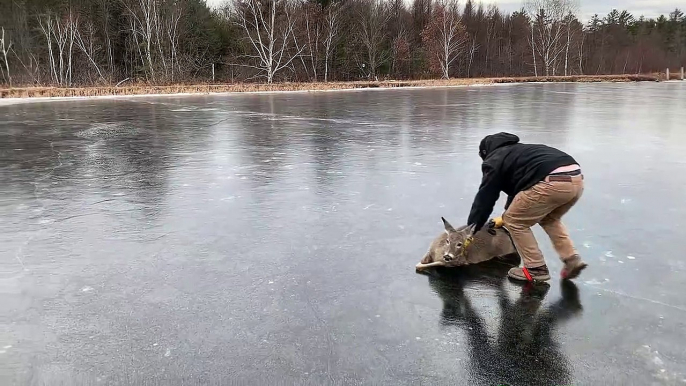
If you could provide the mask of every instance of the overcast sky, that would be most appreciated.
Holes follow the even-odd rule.
[[[581,14],[579,15],[582,19],[587,20],[594,14],[598,14],[602,16],[608,13],[614,8],[621,10],[625,9],[632,13],[637,18],[642,15],[649,17],[656,17],[662,14],[666,15],[671,12],[677,7],[686,12],[686,0],[581,0]],[[521,8],[523,0],[488,0],[482,2],[486,5],[493,3],[498,5],[502,9],[509,12],[517,10]],[[221,4],[226,0],[206,0],[210,7]],[[463,4],[466,0],[459,1]],[[412,0],[407,0],[409,4]]]

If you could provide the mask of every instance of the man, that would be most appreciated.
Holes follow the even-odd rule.
[[[523,261],[524,267],[511,269],[507,275],[512,279],[526,281],[546,281],[550,279],[549,271],[531,228],[534,224],[540,224],[550,238],[564,266],[561,275],[563,279],[574,279],[587,265],[580,257],[575,248],[561,219],[577,202],[582,194],[584,188],[582,171],[574,158],[564,152],[545,145],[537,144],[522,144],[516,135],[502,132],[487,136],[480,143],[479,154],[483,161],[482,168],[483,177],[471,209],[467,224],[475,225],[474,233],[485,225],[502,191],[509,195],[503,216],[492,220],[488,225],[498,227],[504,225],[511,235],[515,245]]]

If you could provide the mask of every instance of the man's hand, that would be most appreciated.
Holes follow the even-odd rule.
[[[503,221],[502,217],[498,217],[491,219],[488,223],[488,228],[490,229],[501,228],[503,225]]]

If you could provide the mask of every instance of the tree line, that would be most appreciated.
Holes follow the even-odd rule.
[[[468,0],[463,5],[454,0],[414,0],[408,5],[404,0],[228,0],[218,9],[210,9],[204,0],[0,0],[0,81],[3,86],[32,85],[79,86],[84,85],[115,85],[127,82],[156,84],[259,81],[264,82],[290,81],[294,82],[407,79],[636,73],[654,72],[686,65],[686,17],[680,10],[655,18],[637,17],[626,11],[613,10],[603,17],[596,15],[585,24],[578,19],[579,0],[524,0],[520,11],[507,14],[497,8]]]

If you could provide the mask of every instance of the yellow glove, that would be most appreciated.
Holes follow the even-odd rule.
[[[473,237],[468,237],[468,238],[464,240],[462,245],[460,254],[461,256],[466,258],[467,253],[467,249],[471,244],[473,241]]]
[[[488,227],[491,229],[496,228],[500,228],[504,225],[502,217],[497,217],[492,219],[491,219],[488,224]]]

